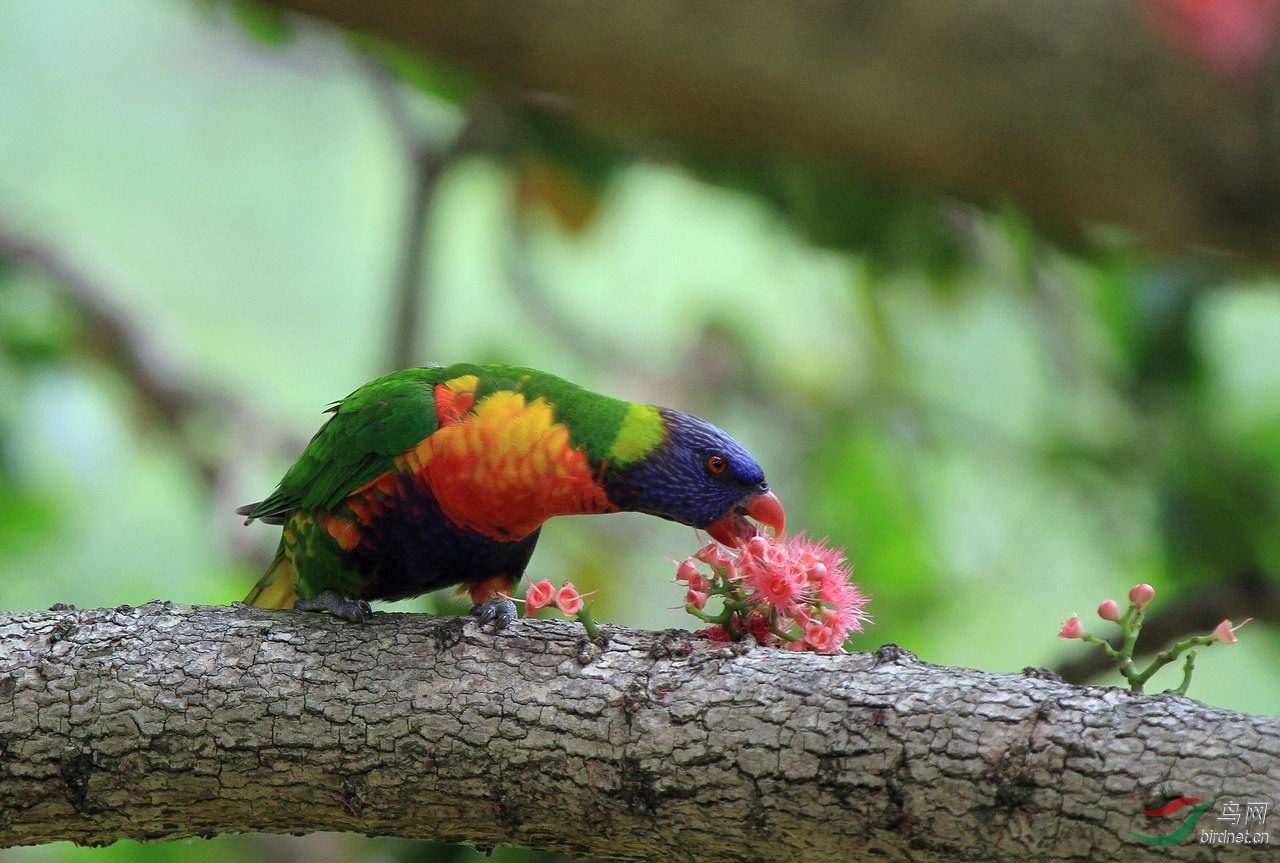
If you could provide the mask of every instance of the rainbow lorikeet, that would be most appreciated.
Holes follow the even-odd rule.
[[[757,531],[746,516],[781,533],[785,515],[756,461],[729,435],[699,418],[675,410],[609,398],[542,371],[510,366],[463,364],[397,371],[366,384],[330,408],[332,414],[268,498],[236,510],[246,518],[284,526],[277,555],[245,601],[256,606],[329,612],[355,622],[367,619],[370,599],[396,600],[455,585],[464,586],[474,603],[471,613],[500,629],[516,617],[510,596],[525,570],[545,520],[557,515],[638,511],[700,528],[730,546]]]

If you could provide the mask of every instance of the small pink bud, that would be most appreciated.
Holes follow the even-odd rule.
[[[1251,618],[1245,620],[1240,624],[1236,626],[1232,626],[1232,622],[1228,619],[1220,622],[1211,635],[1217,641],[1226,644],[1236,643],[1238,639],[1234,636],[1234,631],[1242,627],[1252,620]]]
[[[1122,618],[1118,603],[1114,600],[1108,599],[1099,606],[1097,612],[1100,618],[1113,622],[1120,622]]]
[[[803,640],[814,652],[823,653],[840,653],[841,645],[836,639],[833,627],[823,622],[810,621],[803,629]]]
[[[679,564],[676,576],[676,581],[688,581],[692,578],[698,576],[698,571],[697,562],[692,558],[688,558]]]
[[[1137,608],[1142,609],[1154,598],[1155,592],[1153,587],[1148,584],[1142,583],[1133,587],[1129,593],[1130,602],[1134,604]]]
[[[1062,626],[1061,630],[1057,637],[1068,639],[1080,639],[1084,634],[1084,629],[1082,623],[1077,615],[1072,615]]]
[[[564,615],[571,616],[577,614],[582,608],[584,604],[582,596],[570,582],[566,581],[556,594],[555,599],[556,606]]]
[[[713,542],[708,544],[695,553],[694,557],[710,566],[723,568],[730,559],[728,554],[724,550],[718,543]]]
[[[533,614],[550,604],[555,594],[555,589],[549,580],[544,579],[529,586],[525,596],[526,615]]]
[[[708,596],[706,592],[691,588],[686,591],[686,603],[700,610],[704,609],[707,601]]]

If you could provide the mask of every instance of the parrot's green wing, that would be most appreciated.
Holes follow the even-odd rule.
[[[317,433],[271,495],[263,501],[237,510],[249,520],[260,519],[268,523],[282,523],[294,509],[331,509],[356,490],[393,467],[395,456],[413,447],[438,429],[433,385],[447,378],[448,369],[420,368],[395,372],[366,384],[331,408],[333,415]]]

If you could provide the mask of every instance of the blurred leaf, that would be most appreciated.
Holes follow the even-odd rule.
[[[1280,517],[1280,504],[1275,497],[1280,488],[1274,462],[1266,463],[1247,457],[1233,447],[1227,446],[1214,435],[1211,422],[1178,422],[1180,438],[1164,460],[1169,469],[1160,493],[1165,541],[1173,562],[1171,572],[1182,579],[1206,583],[1233,577],[1239,572],[1263,570],[1265,553],[1258,540],[1274,544],[1270,538]]]
[[[46,287],[24,270],[0,271],[0,356],[23,368],[46,365],[63,360],[71,350],[77,328],[74,316],[65,306],[57,302]]]
[[[1132,383],[1138,393],[1148,395],[1156,388],[1189,384],[1198,376],[1200,365],[1191,342],[1191,328],[1196,299],[1213,276],[1197,267],[1160,266],[1154,267],[1137,260],[1126,260],[1113,267],[1104,265],[1100,273],[1104,291],[1099,303],[1103,318],[1118,345],[1124,350],[1133,376]]]
[[[294,34],[287,13],[278,7],[269,5],[258,0],[231,0],[232,13],[238,25],[248,34],[260,42],[275,47],[281,47],[290,43]]]
[[[930,548],[922,530],[922,516],[911,496],[909,478],[903,474],[900,457],[878,429],[862,424],[835,423],[829,429],[826,437],[812,447],[809,463],[811,469],[806,479],[810,488],[815,523],[838,544],[848,543],[848,558],[855,563],[855,580],[876,596],[871,609],[878,621],[892,616],[888,609],[914,608],[917,614],[932,595],[936,577]]]
[[[957,274],[965,256],[956,233],[947,223],[937,199],[909,194],[871,181],[854,182],[806,167],[795,167],[784,172],[785,211],[800,232],[816,245],[863,253],[881,273],[905,270],[921,270],[940,287],[946,287]]]
[[[540,153],[547,159],[573,172],[588,189],[598,193],[619,170],[631,162],[616,145],[548,111],[529,109],[519,113],[521,144]]]
[[[581,233],[592,223],[600,207],[600,189],[585,182],[579,174],[558,162],[544,157],[537,153],[526,153],[517,159],[516,197],[521,208],[543,207],[553,214],[560,226],[571,233]]]
[[[358,49],[374,56],[402,81],[424,93],[455,105],[464,105],[471,97],[475,89],[469,74],[445,62],[429,58],[418,52],[363,34],[354,33],[349,35],[350,42]]]

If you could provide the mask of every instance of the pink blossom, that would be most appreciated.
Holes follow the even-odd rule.
[[[555,594],[555,589],[549,580],[545,579],[531,585],[526,592],[525,599],[526,615],[531,615],[544,608],[550,604]]]
[[[697,562],[694,558],[687,558],[679,564],[676,575],[676,580],[680,582],[688,581],[692,577],[700,577]]]
[[[1108,599],[1099,606],[1097,612],[1100,618],[1113,622],[1120,622],[1122,618],[1117,601]]]
[[[1137,608],[1142,609],[1154,598],[1155,593],[1154,589],[1150,584],[1142,583],[1134,586],[1130,591],[1129,596],[1130,602],[1134,604]]]
[[[568,616],[573,616],[581,611],[584,604],[583,597],[576,589],[571,582],[566,581],[556,593],[555,598],[555,604],[562,613]]]
[[[722,546],[715,542],[711,542],[695,553],[694,557],[703,562],[713,567],[718,567],[722,568],[727,565],[730,558]]]
[[[798,559],[799,565],[803,567],[810,584],[822,584],[828,577],[828,568],[816,555],[809,551],[803,551]]]
[[[762,556],[763,563],[771,569],[781,569],[787,566],[790,562],[790,549],[777,542],[767,543]]]
[[[827,614],[834,615],[832,626],[842,644],[850,634],[863,631],[865,625],[870,619],[863,609],[868,599],[857,590],[856,585],[850,584],[850,591],[854,596],[848,598],[847,604],[838,605],[834,608],[824,610],[824,619]]]
[[[1234,632],[1248,623],[1253,619],[1251,618],[1242,621],[1239,625],[1233,626],[1232,621],[1228,619],[1221,621],[1213,631],[1212,636],[1217,642],[1228,644],[1235,643],[1239,640],[1234,636]]]
[[[743,583],[753,591],[751,599],[771,606],[780,611],[787,612],[794,608],[807,583],[802,570],[800,572],[802,579],[798,585],[787,566],[770,566],[758,561],[753,561],[743,568]]]
[[[816,652],[823,653],[837,653],[841,651],[843,640],[838,638],[834,628],[818,621],[812,621],[803,628],[803,642]]]
[[[1280,5],[1274,0],[1146,0],[1144,6],[1158,33],[1169,43],[1193,55],[1210,68],[1225,77],[1245,81],[1255,80],[1263,74],[1275,53],[1280,27]]]
[[[1077,639],[1082,638],[1085,633],[1082,623],[1078,615],[1072,615],[1062,626],[1061,630],[1057,637],[1068,639]]]
[[[838,652],[850,633],[861,631],[869,618],[864,609],[868,599],[850,579],[852,569],[840,551],[800,535],[776,538],[761,533],[745,540],[740,547],[731,548],[711,543],[693,556],[713,570],[709,578],[694,572],[696,564],[680,564],[676,580],[686,585],[686,604],[701,612],[711,595],[723,600],[729,623],[707,636],[730,632],[751,635],[762,644],[823,652]]]
[[[691,587],[686,592],[686,604],[691,605],[700,610],[704,609],[708,598],[707,593],[702,590],[698,590]]]

